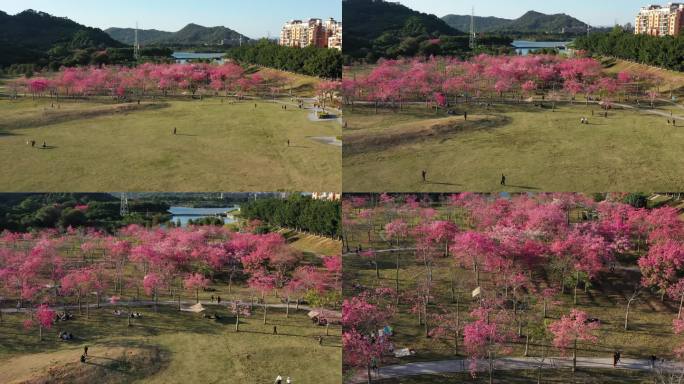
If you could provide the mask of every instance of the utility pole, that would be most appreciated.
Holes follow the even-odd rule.
[[[140,56],[140,47],[138,33],[138,22],[136,22],[135,34],[134,51],[134,58],[137,60],[135,61],[139,60]]]
[[[129,213],[129,207],[128,202],[127,193],[123,192],[121,194],[121,198],[120,213],[121,217],[126,217]]]
[[[470,30],[470,37],[469,46],[472,51],[476,48],[476,39],[475,26],[474,11],[474,7],[472,7],[471,17]]]

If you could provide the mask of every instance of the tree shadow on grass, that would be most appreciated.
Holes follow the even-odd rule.
[[[306,149],[310,149],[310,147],[306,146],[299,146],[295,145],[291,145],[287,147],[289,148],[293,148]]]
[[[59,147],[55,146],[48,145],[43,147],[44,146],[36,147],[36,148],[40,150],[51,150],[56,149]]]
[[[452,183],[445,182],[431,181],[428,180],[426,184],[433,185],[452,186],[461,186],[460,184]]]
[[[540,188],[531,186],[525,186],[508,184],[507,183],[506,187],[519,188],[519,189],[532,190],[540,190]]]
[[[178,136],[193,137],[197,137],[200,135],[191,134],[177,133],[173,136]]]

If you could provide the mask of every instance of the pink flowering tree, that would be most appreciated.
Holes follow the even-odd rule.
[[[235,331],[239,333],[240,317],[247,317],[251,316],[252,312],[251,311],[251,307],[250,303],[245,303],[239,300],[232,300],[230,307],[231,311],[235,316]]]
[[[43,329],[51,329],[54,321],[56,317],[56,312],[50,308],[47,304],[42,304],[36,309],[35,316],[37,321],[37,325],[39,330],[39,340],[42,341],[43,339]],[[31,328],[34,324],[31,320],[27,320],[24,324],[25,328]]]
[[[548,328],[554,336],[553,344],[557,348],[564,354],[571,347],[573,351],[573,363],[572,367],[573,373],[576,369],[577,349],[578,340],[592,343],[596,343],[598,339],[594,332],[601,326],[598,322],[589,321],[587,313],[579,310],[573,309],[569,315],[562,316],[561,319],[550,324]]]
[[[511,337],[510,332],[507,331],[503,325],[507,320],[505,311],[498,315],[495,313],[493,308],[485,307],[479,307],[471,312],[471,316],[475,320],[463,326],[464,347],[470,359],[469,370],[472,376],[476,377],[478,370],[478,362],[482,359],[486,359],[488,363],[488,368],[490,383],[493,376],[495,354],[500,353],[509,353],[510,349],[507,344]]]
[[[198,273],[194,273],[189,275],[183,280],[183,284],[186,289],[194,291],[196,295],[196,303],[199,303],[199,290],[209,288],[210,280],[206,278],[202,275]]]
[[[343,359],[345,366],[358,367],[366,369],[368,382],[372,381],[371,368],[375,363],[379,365],[385,353],[389,351],[390,345],[390,338],[386,335],[381,336],[375,334],[386,325],[392,316],[393,312],[390,308],[371,303],[365,296],[345,299],[342,308],[342,317],[343,333],[342,337],[343,347]]]

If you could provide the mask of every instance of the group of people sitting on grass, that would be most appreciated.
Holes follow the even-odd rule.
[[[30,145],[33,148],[37,147],[36,146],[36,141],[34,140],[27,140],[26,145]],[[46,141],[44,141],[41,147],[42,149],[46,149],[47,148],[47,144]]]
[[[222,318],[218,313],[214,312],[212,315],[204,313],[202,317],[206,319],[215,320],[221,320]]]
[[[283,379],[280,375],[278,375],[275,380],[275,384],[281,384],[285,383],[288,384],[292,383],[292,381],[290,377],[287,377],[287,378],[284,382]]]
[[[73,333],[65,331],[60,331],[58,335],[58,338],[63,341],[69,341],[74,339]]]
[[[60,312],[62,313],[58,313],[55,319],[58,321],[65,321],[72,320],[74,317],[74,315],[68,312]]]

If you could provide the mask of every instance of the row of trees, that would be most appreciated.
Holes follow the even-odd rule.
[[[289,81],[287,77],[275,72],[267,75],[259,73],[248,74],[242,66],[232,63],[221,65],[199,64],[186,65],[178,64],[156,64],[146,63],[133,68],[125,67],[95,67],[65,68],[53,75],[19,79],[8,84],[15,94],[22,91],[35,97],[47,95],[58,97],[112,96],[121,98],[132,97],[140,98],[160,95],[191,94],[204,93],[242,96],[249,93],[274,96],[282,92]]]
[[[281,46],[271,41],[263,40],[255,44],[250,44],[230,49],[227,53],[227,57],[243,62],[322,78],[337,79],[342,79],[342,53],[338,50],[312,47],[300,48]]]
[[[340,256],[324,258],[317,264],[304,263],[302,253],[290,247],[281,235],[272,233],[264,235],[236,232],[214,226],[164,229],[159,227],[150,229],[134,225],[122,229],[114,235],[108,235],[92,228],[76,230],[71,228],[64,232],[52,229],[29,233],[5,232],[0,237],[0,293],[4,300],[16,300],[18,308],[27,308],[25,324],[27,328],[38,325],[40,329],[51,326],[55,311],[50,308],[77,304],[79,313],[88,315],[90,306],[107,297],[114,305],[123,302],[135,305],[145,294],[154,304],[155,311],[160,297],[164,296],[177,301],[180,311],[182,295],[189,293],[193,299],[199,301],[199,290],[206,288],[211,284],[226,284],[230,295],[234,284],[247,284],[254,298],[274,295],[296,301],[303,296],[330,306],[339,305],[341,262]],[[233,306],[236,316],[243,316],[247,313],[237,299]],[[265,323],[267,310],[263,305],[263,314]]]
[[[624,31],[617,26],[611,33],[595,33],[577,38],[574,43],[576,48],[595,54],[615,57],[644,64],[652,65],[677,71],[684,71],[684,35],[659,37],[642,34],[636,35],[628,31]]]
[[[130,203],[131,214],[125,217],[120,216],[120,200],[108,194],[5,194],[0,199],[0,228],[16,231],[29,231],[44,228],[58,228],[65,229],[69,227],[95,226],[109,232],[113,232],[120,227],[130,224],[138,224],[146,226],[153,226],[167,221],[172,216],[168,213],[169,205],[164,202],[146,201],[135,200]]]
[[[404,103],[413,102],[435,103],[440,106],[458,102],[482,98],[519,101],[535,96],[540,96],[551,101],[574,100],[578,94],[587,98],[601,99],[605,102],[615,99],[648,97],[653,101],[659,94],[653,88],[662,83],[662,79],[650,74],[633,72],[622,72],[615,76],[605,74],[600,63],[592,58],[575,58],[571,59],[550,55],[510,56],[496,56],[480,55],[467,61],[451,58],[440,58],[382,61],[369,72],[353,74],[343,80],[342,87],[345,103],[353,105],[356,101],[371,102],[377,105],[382,103],[401,109]]]
[[[293,195],[286,199],[262,199],[249,202],[241,206],[241,217],[253,220],[259,220],[269,225],[293,229],[330,237],[337,237],[341,236],[340,225],[341,206],[339,201],[329,201],[313,199],[309,197],[298,195]]]
[[[680,308],[674,326],[681,322],[684,293],[684,226],[676,209],[669,207],[653,209],[636,208],[612,199],[598,203],[585,195],[561,194],[520,195],[507,199],[467,193],[452,196],[435,208],[430,200],[421,201],[415,196],[394,197],[386,194],[371,200],[363,196],[354,196],[343,201],[343,230],[346,244],[362,241],[392,251],[396,258],[396,281],[380,279],[377,249],[366,249],[359,254],[376,266],[376,280],[367,286],[356,286],[353,296],[344,302],[343,315],[345,351],[344,357],[347,367],[369,368],[373,361],[381,361],[388,353],[392,340],[390,336],[378,337],[376,331],[392,323],[394,314],[413,313],[423,327],[425,336],[441,340],[454,347],[455,353],[464,352],[471,358],[470,372],[476,374],[479,360],[488,359],[491,376],[493,358],[498,354],[508,354],[521,339],[527,356],[531,332],[536,329],[546,330],[536,340],[552,337],[554,346],[564,353],[572,350],[575,362],[578,342],[596,343],[599,322],[579,308],[578,295],[582,288],[587,289],[623,257],[637,255],[642,278],[625,306],[624,330],[628,332],[631,305],[643,289],[650,289],[677,302]],[[558,301],[566,293],[570,294],[574,309],[556,322],[547,323],[547,305]],[[438,282],[433,277],[437,268],[448,271],[451,303],[437,300]],[[423,272],[409,275],[408,289],[399,285],[399,270],[407,264],[421,266]],[[467,305],[469,314],[461,313],[460,292],[478,290],[477,299]],[[455,272],[459,269],[471,270],[472,276],[468,281],[457,281]]]

